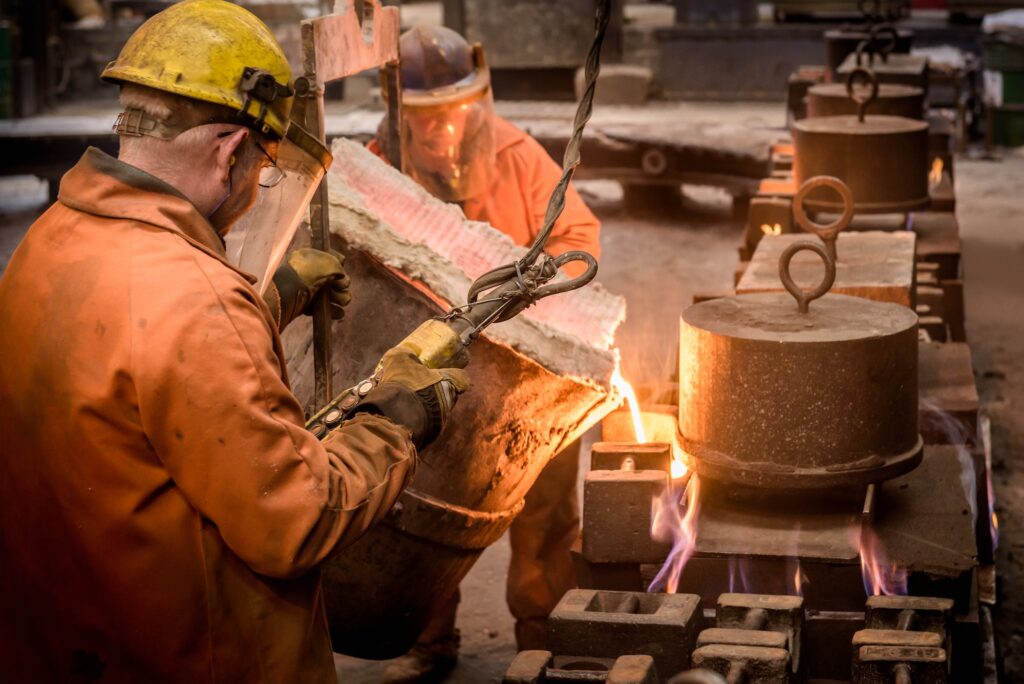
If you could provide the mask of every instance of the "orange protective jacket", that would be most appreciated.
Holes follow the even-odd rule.
[[[550,195],[560,179],[562,171],[537,141],[502,117],[494,116],[496,160],[492,187],[486,195],[463,202],[462,207],[467,219],[486,222],[508,235],[518,245],[529,246],[541,230]],[[576,189],[570,185],[566,194],[565,207],[551,234],[544,251],[554,257],[571,250],[585,250],[596,258],[600,257],[600,223],[583,201]],[[585,268],[581,262],[573,262],[565,268],[569,275],[579,275]],[[377,154],[382,153],[378,140],[372,140],[368,147]]]
[[[317,567],[331,552],[350,543],[388,510],[413,472],[416,456],[407,430],[379,417],[360,415],[319,443],[303,426],[304,416],[287,383],[280,340],[269,311],[247,275],[228,265],[220,237],[189,201],[159,180],[93,149],[62,179],[59,200],[30,228],[0,282],[0,680],[15,682],[336,682]]]

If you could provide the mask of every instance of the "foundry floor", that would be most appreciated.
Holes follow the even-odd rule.
[[[1024,264],[1024,153],[1006,155],[1001,162],[957,160],[957,199],[964,254],[968,325],[979,388],[993,424],[997,510],[1003,539],[999,553],[1000,602],[995,614],[1007,682],[1024,681],[1024,463],[1013,456],[1024,452]],[[601,282],[627,298],[630,313],[620,336],[626,377],[637,383],[656,378],[672,366],[678,328],[677,317],[696,292],[730,289],[741,230],[732,223],[729,197],[712,190],[688,188],[685,203],[672,217],[642,218],[624,215],[617,184],[594,182],[584,189],[603,220]],[[462,657],[449,682],[465,683],[497,681],[515,653],[511,618],[505,605],[504,577],[510,552],[506,538],[485,553],[462,586],[463,599],[458,621],[463,640]],[[0,180],[0,271],[35,213],[1,213],[6,199],[25,196],[24,187],[11,192],[8,183]],[[337,657],[338,676],[344,683],[375,683],[384,665]],[[730,118],[742,118],[744,105],[726,105]],[[750,107],[751,115],[763,116],[764,104]],[[782,106],[778,106],[778,121],[782,125]]]

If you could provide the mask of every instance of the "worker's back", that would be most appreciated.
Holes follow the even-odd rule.
[[[254,485],[241,478],[223,483],[221,465],[238,457],[239,421],[251,419],[237,404],[235,385],[257,382],[246,359],[219,351],[227,348],[225,314],[235,297],[259,300],[245,278],[216,256],[220,240],[184,198],[130,187],[92,169],[82,169],[85,160],[64,179],[60,201],[32,226],[0,281],[0,328],[3,332],[4,360],[0,367],[0,558],[0,632],[8,681],[254,681],[301,675],[302,681],[332,680],[330,647],[320,614],[313,611],[319,577],[315,571],[298,580],[278,581],[252,572],[262,553],[268,572],[274,572],[282,542],[270,535],[244,541],[242,527],[267,528],[253,509],[282,505],[272,490],[251,504],[240,500]],[[250,315],[231,315],[255,354],[270,352],[271,327],[253,300]],[[298,476],[295,472],[263,473],[255,460],[246,471],[268,483]],[[226,499],[205,510],[211,489]],[[204,443],[220,444],[222,451],[193,448]],[[297,406],[277,406],[274,411],[299,413]],[[119,163],[93,155],[98,164]]]

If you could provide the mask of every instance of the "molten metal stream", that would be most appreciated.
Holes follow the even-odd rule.
[[[621,372],[620,368],[617,365],[610,379],[611,386],[617,390],[624,398],[628,406],[630,411],[634,429],[635,438],[638,443],[646,443],[648,440],[646,436],[639,405],[634,389],[630,383],[626,381]]]
[[[682,450],[674,438],[672,444],[673,456],[671,463],[671,483],[660,496],[652,500],[652,538],[672,545],[667,560],[649,587],[649,592],[664,591],[674,594],[678,589],[680,577],[687,562],[695,551],[699,508],[699,482],[696,474],[686,481],[687,470]],[[628,405],[637,442],[644,443],[648,441],[642,413],[633,387],[622,375],[617,366],[611,378],[611,385],[621,393]]]

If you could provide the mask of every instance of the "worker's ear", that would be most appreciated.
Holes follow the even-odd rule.
[[[226,134],[220,134],[217,138],[216,159],[215,157],[217,176],[222,182],[227,183],[232,167],[235,166],[240,155],[240,147],[250,133],[247,128],[240,128]]]

